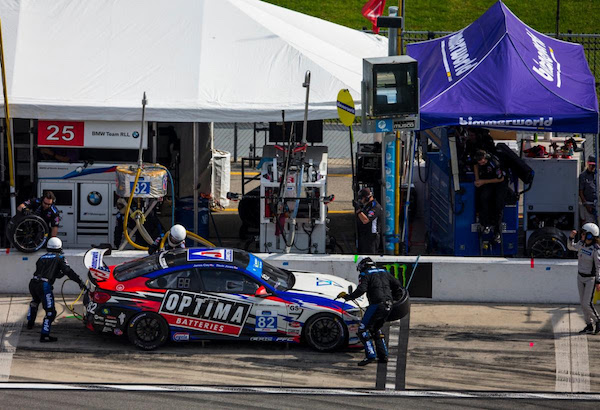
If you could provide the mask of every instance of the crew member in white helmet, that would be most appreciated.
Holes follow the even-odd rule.
[[[567,245],[569,249],[577,252],[578,258],[578,287],[580,298],[581,307],[583,312],[586,327],[578,333],[585,334],[596,334],[600,333],[600,317],[593,304],[594,290],[600,291],[600,246],[597,241],[600,235],[600,229],[595,223],[587,223],[582,226],[581,240],[576,242],[577,231],[573,230],[570,236],[570,240]]]
[[[168,238],[165,242],[163,250],[168,250],[178,248],[185,248],[186,230],[182,225],[176,224],[170,229]],[[160,236],[156,238],[153,244],[149,246],[148,251],[150,255],[154,253],[160,248],[160,243],[164,237]]]

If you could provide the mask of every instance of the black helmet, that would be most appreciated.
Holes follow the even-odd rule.
[[[376,266],[375,264],[370,257],[365,257],[360,260],[357,265],[357,271],[359,271],[360,272],[370,268],[375,268]]]

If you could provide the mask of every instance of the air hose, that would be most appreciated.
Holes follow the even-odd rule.
[[[75,311],[74,306],[77,303],[84,293],[86,289],[85,288],[81,290],[78,296],[74,302],[70,305],[66,302],[64,294],[64,286],[66,282],[71,281],[73,281],[71,279],[67,279],[63,281],[61,288],[61,296],[64,304],[67,308],[73,315],[76,319],[83,321],[84,317],[80,315]],[[86,281],[86,288],[89,281]]]

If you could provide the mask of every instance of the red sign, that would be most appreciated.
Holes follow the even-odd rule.
[[[84,121],[50,121],[38,120],[38,146],[52,146],[75,147],[84,147]]]

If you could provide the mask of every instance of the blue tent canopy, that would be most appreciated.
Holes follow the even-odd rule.
[[[407,45],[407,53],[418,61],[421,107],[421,128],[426,129],[441,126],[461,125],[523,130],[589,133],[598,133],[598,101],[595,88],[595,79],[588,66],[582,46],[548,37],[530,28],[515,16],[500,0],[474,22],[462,30],[441,38]]]

